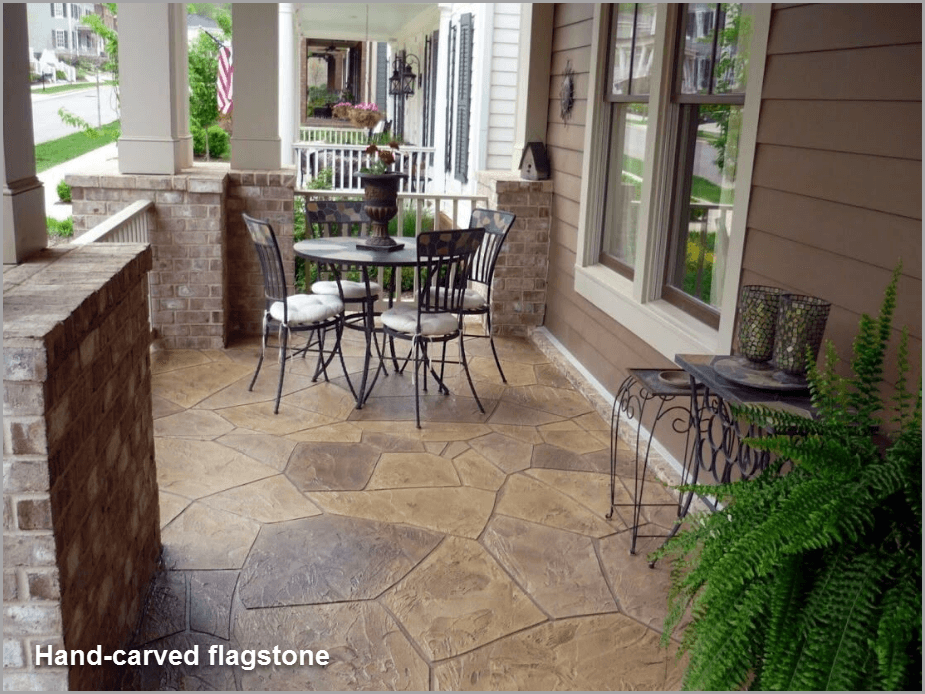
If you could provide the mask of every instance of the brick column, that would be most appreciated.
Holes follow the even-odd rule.
[[[478,173],[478,193],[489,197],[489,208],[512,212],[518,216],[508,235],[497,262],[492,290],[492,324],[496,335],[526,336],[532,328],[541,326],[544,321],[546,302],[551,209],[553,192],[552,180],[534,181],[521,180],[519,172],[482,171]]]
[[[4,270],[4,566],[4,688],[17,690],[116,689],[122,669],[104,662],[101,666],[51,667],[35,663],[36,646],[84,650],[101,646],[104,654],[125,646],[140,620],[143,601],[160,552],[159,518],[154,449],[147,293],[147,273],[151,266],[151,250],[144,245],[96,244],[80,248],[66,247],[42,250],[20,266]]]

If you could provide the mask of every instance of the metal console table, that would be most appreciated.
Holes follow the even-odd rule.
[[[636,537],[672,537],[678,528],[678,524],[666,535],[638,535],[642,506],[673,505],[643,503],[645,476],[656,426],[662,419],[670,418],[674,431],[686,437],[680,484],[724,483],[754,477],[767,467],[771,457],[768,453],[755,450],[743,442],[745,438],[762,436],[768,433],[755,425],[741,422],[732,416],[729,404],[751,404],[782,409],[811,418],[814,414],[808,392],[798,390],[771,390],[752,387],[727,380],[715,368],[716,363],[730,358],[724,355],[676,355],[675,361],[681,369],[666,373],[686,375],[686,388],[676,382],[671,385],[658,376],[665,370],[649,369],[630,369],[630,375],[621,385],[614,402],[611,443],[611,506],[609,519],[617,506],[633,506],[631,553],[635,555]],[[632,504],[617,504],[615,498],[618,434],[621,417],[638,422],[635,440],[636,472]],[[694,496],[694,492],[683,492],[676,503],[678,521],[689,513]],[[641,440],[641,426],[648,403],[656,408],[646,443]],[[688,406],[673,403],[676,397],[688,395]],[[717,509],[711,499],[700,496],[711,512]]]

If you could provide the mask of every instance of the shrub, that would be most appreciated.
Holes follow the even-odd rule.
[[[193,141],[193,152],[195,156],[204,156],[206,151],[206,132],[199,124],[194,121],[190,125],[190,129]]]
[[[66,81],[67,77],[64,71],[60,70],[56,70],[56,79],[59,80]]]
[[[230,136],[220,124],[213,124],[207,129],[209,153],[213,158],[222,158],[227,156],[230,150]]]
[[[747,440],[753,448],[774,453],[776,460],[756,479],[711,487],[686,487],[699,493],[714,495],[726,505],[719,512],[698,517],[654,556],[678,556],[672,570],[671,606],[663,634],[664,645],[689,606],[692,616],[680,648],[691,653],[684,688],[703,690],[741,689],[770,690],[921,690],[922,602],[922,393],[920,383],[906,384],[910,372],[908,331],[903,329],[896,354],[898,376],[892,396],[881,391],[899,276],[897,267],[877,318],[862,315],[849,377],[839,375],[834,347],[829,342],[824,365],[811,368],[808,378],[818,420],[768,408],[734,407],[732,413],[775,433],[765,438]],[[792,461],[792,469],[783,474],[785,461]]]
[[[48,234],[55,237],[69,238],[73,236],[73,218],[69,217],[64,220],[60,220],[50,217],[46,217],[46,223]]]
[[[60,201],[67,203],[71,203],[72,201],[71,186],[63,180],[58,183],[57,188],[57,193]]]

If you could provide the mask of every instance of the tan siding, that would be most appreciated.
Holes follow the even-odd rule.
[[[897,46],[769,56],[766,67],[762,99],[808,99],[921,101],[921,44]]]
[[[554,26],[557,30],[570,24],[586,21],[590,21],[593,16],[593,4],[587,3],[558,3],[555,8],[554,15]],[[590,45],[589,39],[586,45]]]
[[[753,178],[753,185],[791,192],[921,220],[921,163],[916,161],[767,145],[758,145]]]
[[[922,300],[921,153],[921,10],[919,6],[833,4],[797,6],[773,11],[766,69],[741,284],[770,284],[825,298],[833,303],[826,332],[844,359],[849,357],[861,313],[876,314],[892,270],[902,258],[903,270],[894,325],[909,327],[914,348],[920,348]],[[921,364],[914,365],[913,381],[920,377]]]
[[[922,139],[921,102],[907,102],[889,101],[879,102],[799,101],[769,100],[762,104],[758,142],[770,144],[911,159],[921,161]]]
[[[795,53],[921,42],[921,5],[909,3],[881,4],[872,9],[869,5],[860,4],[834,3],[802,7],[777,13],[769,38],[768,53]]]
[[[902,259],[904,273],[918,279],[922,277],[922,255],[915,252],[914,244],[910,247],[909,240],[921,234],[921,222],[915,219],[885,214],[855,206],[830,202],[795,194],[755,187],[752,192],[749,225],[751,229],[777,234],[782,238],[803,243],[823,251],[851,258],[862,258],[868,263],[886,270],[892,270],[900,255],[899,249],[905,249]]]

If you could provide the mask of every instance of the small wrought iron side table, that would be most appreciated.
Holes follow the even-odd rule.
[[[620,387],[614,400],[611,423],[610,509],[606,516],[609,520],[617,507],[632,507],[631,544],[630,553],[635,555],[637,538],[662,537],[666,535],[638,534],[643,507],[674,506],[680,518],[682,509],[680,503],[644,503],[646,475],[656,427],[663,419],[667,419],[675,432],[686,436],[685,451],[685,461],[690,457],[691,443],[691,412],[687,402],[690,397],[692,387],[684,371],[677,369],[630,369],[629,374]],[[635,472],[632,503],[617,503],[616,497],[617,459],[621,419],[631,425],[635,422],[634,449]],[[651,415],[654,407],[654,413],[646,437],[643,436],[643,423],[646,419],[647,409]],[[683,398],[685,404],[674,403],[677,397]]]
[[[729,404],[759,405],[784,410],[807,417],[813,417],[814,413],[808,392],[801,390],[773,390],[751,387],[733,382],[718,373],[715,366],[718,362],[729,360],[729,356],[713,355],[676,355],[675,362],[689,375],[691,384],[698,385],[698,397],[691,397],[691,426],[695,435],[693,448],[684,468],[681,484],[698,484],[702,473],[708,473],[713,483],[724,484],[740,479],[747,479],[757,475],[769,465],[770,453],[750,448],[743,440],[747,438],[756,438],[771,433],[753,424],[743,423],[732,416]],[[694,494],[689,492],[682,495],[680,519],[688,513]],[[715,503],[708,498],[700,497],[711,511],[716,511]]]

